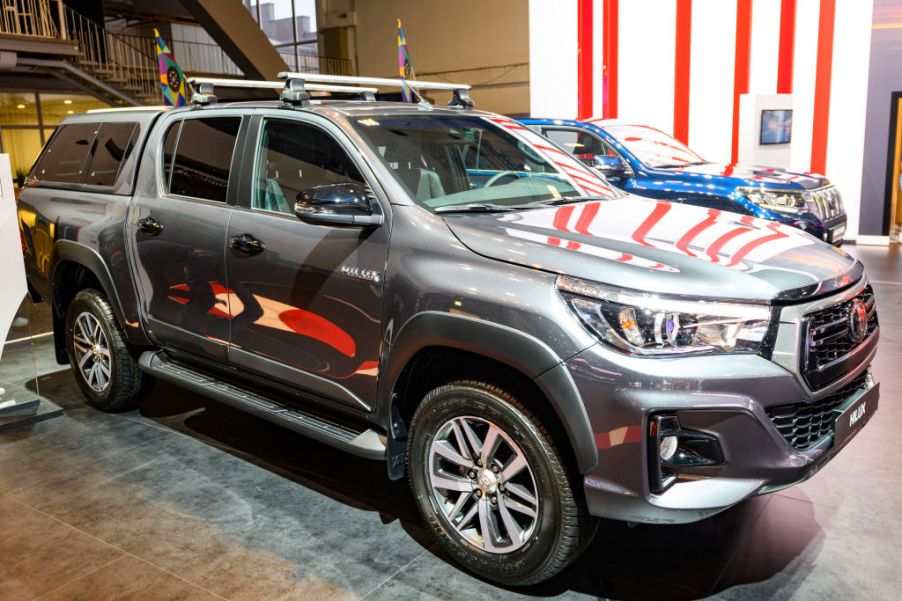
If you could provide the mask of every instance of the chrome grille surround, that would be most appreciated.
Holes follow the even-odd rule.
[[[841,196],[837,188],[833,184],[812,190],[806,190],[802,195],[808,209],[813,214],[822,220],[829,220],[845,214]]]

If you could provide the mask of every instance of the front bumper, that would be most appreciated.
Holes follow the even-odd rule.
[[[755,355],[733,355],[653,359],[625,356],[598,343],[566,362],[586,407],[598,452],[598,466],[583,477],[589,512],[596,516],[644,523],[686,523],[704,519],[756,494],[772,492],[812,477],[839,449],[830,434],[805,451],[797,450],[782,436],[766,413],[768,407],[790,403],[823,399],[841,389],[866,372],[877,348],[875,343],[866,358],[834,384],[812,393],[794,372],[772,361]],[[725,457],[722,465],[681,469],[679,479],[661,494],[651,494],[648,465],[649,440],[647,436],[649,415],[663,411],[676,414],[682,427],[716,436]],[[865,394],[864,388],[850,393],[850,397]],[[879,386],[867,393],[879,395]]]

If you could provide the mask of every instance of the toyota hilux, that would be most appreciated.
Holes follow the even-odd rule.
[[[518,586],[543,581],[566,567],[594,537],[597,516],[657,525],[701,521],[750,497],[788,487],[813,475],[861,430],[877,409],[879,387],[870,373],[879,333],[875,296],[860,261],[799,229],[758,217],[629,196],[538,133],[504,116],[475,110],[464,86],[410,82],[414,89],[453,94],[450,106],[374,101],[370,89],[336,86],[334,97],[311,98],[312,88],[329,77],[288,73],[281,99],[215,103],[213,83],[198,81],[193,107],[170,110],[143,108],[94,112],[65,118],[35,163],[18,205],[32,298],[52,305],[57,360],[70,364],[87,403],[105,412],[133,409],[155,379],[172,382],[351,453],[383,462],[389,478],[408,478],[424,522],[453,558],[482,577]],[[398,85],[396,80],[337,78],[337,84]]]

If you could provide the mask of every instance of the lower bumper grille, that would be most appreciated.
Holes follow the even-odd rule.
[[[795,449],[802,451],[808,450],[834,431],[835,417],[834,410],[856,391],[864,387],[867,379],[867,370],[853,381],[836,392],[822,399],[810,403],[800,402],[779,405],[767,408],[766,413],[780,433]]]

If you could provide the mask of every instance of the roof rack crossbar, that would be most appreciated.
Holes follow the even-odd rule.
[[[265,89],[282,90],[281,99],[290,104],[305,104],[310,100],[309,91],[320,92],[354,94],[365,100],[374,100],[377,88],[369,87],[317,84],[306,84],[306,82],[289,80],[284,82],[277,82],[258,80],[245,80],[218,78],[191,77],[187,81],[198,90],[192,96],[192,103],[200,106],[214,103],[218,100],[214,93],[215,87],[250,89]]]
[[[445,82],[436,82],[416,80],[403,80],[399,78],[382,78],[324,74],[318,73],[279,72],[278,78],[284,80],[300,80],[309,89],[317,83],[346,84],[385,87],[401,87],[406,86],[415,90],[429,90],[452,91],[450,106],[457,106],[463,108],[473,108],[473,102],[468,95],[471,85]]]

